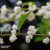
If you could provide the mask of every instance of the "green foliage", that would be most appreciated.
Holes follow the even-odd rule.
[[[36,42],[40,42],[45,38],[47,37],[45,36],[35,36],[34,41]]]
[[[38,37],[40,36],[34,38],[36,39],[33,41],[38,42],[42,41],[43,37]]]
[[[20,30],[23,24],[26,20],[30,13],[22,15],[21,16],[18,21],[18,29]]]
[[[41,20],[43,21],[39,24],[38,31],[39,34],[44,34],[48,31],[50,31],[50,21],[48,20]]]
[[[35,3],[36,2],[34,2],[28,1],[30,2],[26,2],[23,4],[28,5],[29,5],[31,2],[33,6]]]

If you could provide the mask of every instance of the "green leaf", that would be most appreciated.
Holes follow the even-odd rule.
[[[20,30],[23,24],[26,20],[30,13],[22,15],[21,16],[19,19],[18,24],[18,29]]]
[[[44,34],[48,31],[50,31],[50,21],[48,20],[42,20],[42,21],[39,25],[38,29],[38,33],[43,34]]]
[[[35,42],[39,42],[43,40],[43,37],[35,37]]]

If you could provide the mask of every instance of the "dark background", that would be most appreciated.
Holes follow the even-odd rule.
[[[30,44],[27,44],[25,41],[25,36],[18,36],[18,41],[17,39],[14,43],[10,43],[9,38],[10,37],[1,37],[3,38],[5,43],[1,45],[0,46],[0,50],[33,50],[38,49],[40,50],[43,49],[41,50],[45,49],[50,50],[50,44],[46,45],[41,42],[35,43],[34,41],[34,37],[33,40],[31,40]],[[40,18],[36,18],[34,21],[30,22],[27,21],[29,20],[26,20],[21,29],[21,32],[24,32],[22,33],[27,32],[27,30],[30,24],[31,25],[35,25],[37,28],[37,24],[40,23]],[[0,0],[0,7],[5,4],[8,6],[6,7],[14,7],[14,3],[12,3],[8,0]],[[37,6],[42,7],[40,6],[45,5],[45,3],[50,1],[50,0],[32,0],[32,1],[36,3]],[[7,46],[5,45],[10,46],[12,47],[9,48],[1,48],[1,46]],[[27,2],[31,0],[21,0],[24,2]]]

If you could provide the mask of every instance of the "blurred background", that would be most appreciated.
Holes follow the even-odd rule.
[[[10,7],[15,6],[15,5],[18,0],[0,0],[0,7],[5,4]],[[24,2],[32,1],[33,2],[37,2],[35,3],[39,6],[44,4],[41,3],[44,3],[45,5],[45,3],[50,1],[50,0],[21,0]]]
[[[41,50],[45,49],[50,50],[50,44],[46,45],[41,42],[36,43],[35,41],[34,43],[34,39],[29,43],[31,44],[28,44],[26,43],[24,38],[26,37],[22,36],[18,36],[18,40],[13,43],[10,43],[9,38],[10,37],[3,37],[5,43],[1,45],[0,44],[0,50],[32,50],[39,49],[39,50],[43,49]],[[0,7],[3,5],[7,5],[7,7],[14,8],[12,7],[16,6],[16,2],[19,0],[0,0]],[[40,18],[39,20],[39,18],[34,21],[30,22],[26,21],[28,22],[25,21],[25,22],[21,29],[21,32],[27,32],[27,29],[31,23],[31,25],[37,25],[35,24],[39,23]],[[21,0],[24,2],[22,3],[30,1],[35,2],[38,7],[42,7],[41,6],[46,4],[46,2],[50,2],[50,0]],[[1,48],[3,46],[11,46],[8,48],[4,47],[6,48]],[[25,29],[24,30],[24,28],[25,28]]]

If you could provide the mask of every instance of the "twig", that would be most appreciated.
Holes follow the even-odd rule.
[[[48,34],[34,34],[36,35],[32,35],[35,36],[48,36]],[[11,34],[0,34],[0,37],[9,36],[11,36]],[[20,34],[16,34],[16,36],[23,35],[21,36],[26,36],[26,33],[18,33]]]

